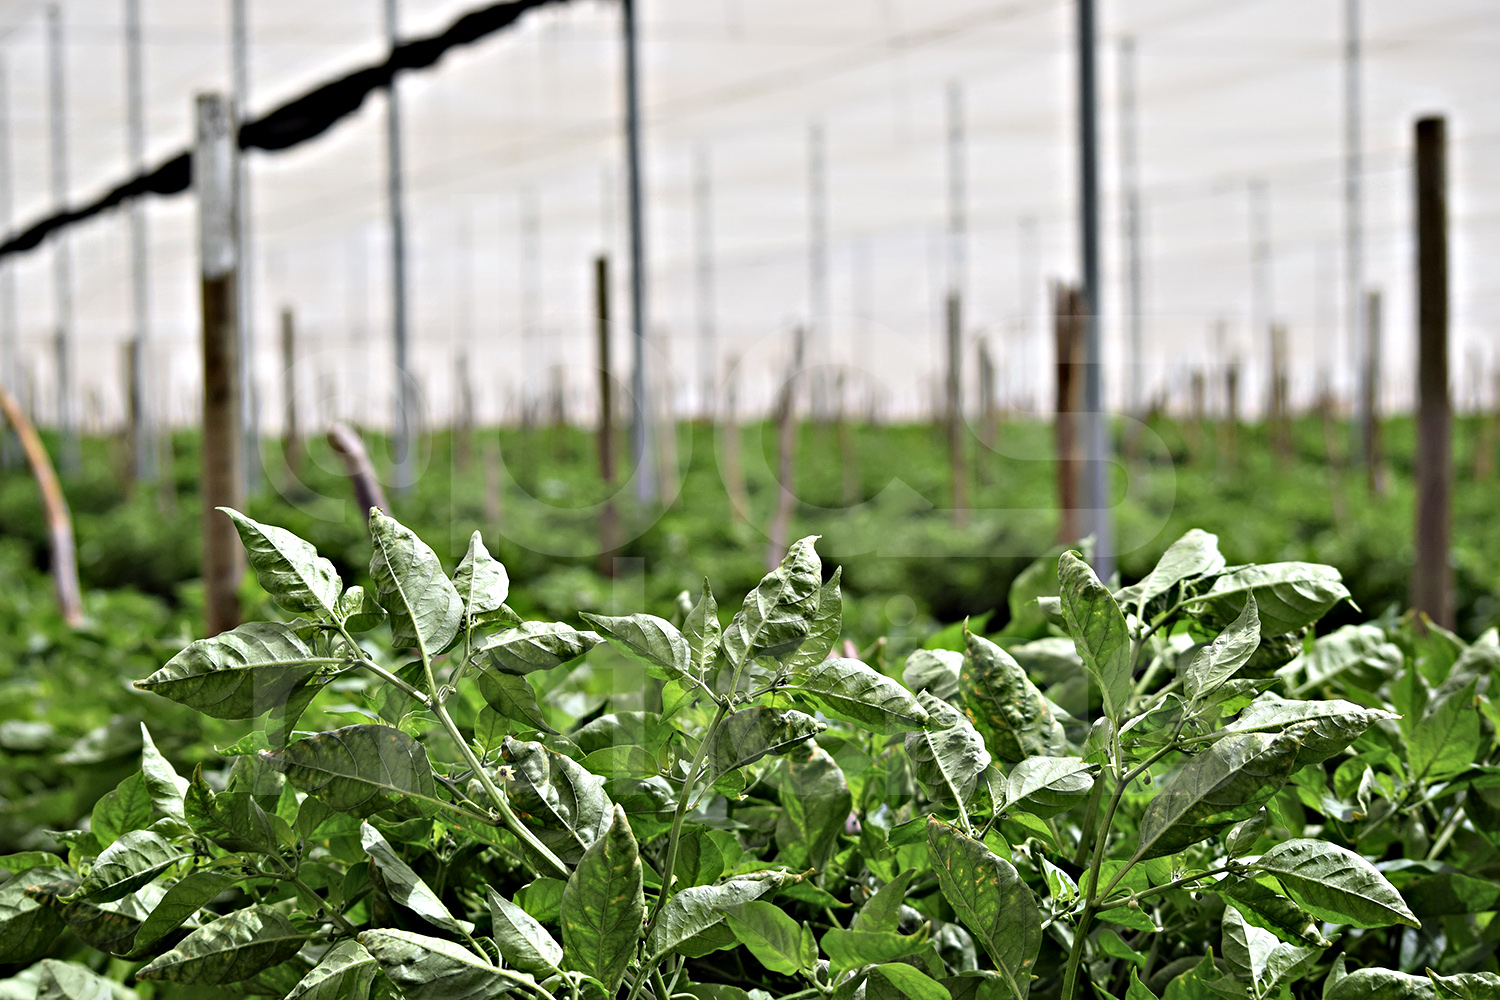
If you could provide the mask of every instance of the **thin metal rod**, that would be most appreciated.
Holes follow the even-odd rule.
[[[966,237],[965,142],[963,92],[958,81],[950,81],[947,92],[948,290],[945,314],[947,348],[946,399],[946,422],[955,523],[962,528],[968,520],[967,476],[963,430],[963,315],[962,311],[967,259]]]
[[[715,412],[715,386],[717,382],[717,362],[712,185],[712,166],[710,149],[704,142],[695,147],[694,164],[694,218],[696,269],[695,308],[699,342],[698,357],[700,392],[699,414],[701,419],[712,420]]]
[[[1122,229],[1124,238],[1126,314],[1129,351],[1129,365],[1126,380],[1128,414],[1140,420],[1144,413],[1144,396],[1141,233],[1140,210],[1140,182],[1138,162],[1138,139],[1136,45],[1132,36],[1120,40],[1119,57],[1120,128],[1120,168],[1123,203]]]
[[[72,283],[70,241],[66,227],[52,234],[54,274],[56,358],[57,367],[56,414],[62,440],[60,465],[64,474],[77,473],[80,464],[79,449],[72,408],[73,386],[72,357]],[[46,7],[49,80],[50,160],[51,197],[56,211],[66,211],[69,185],[65,77],[65,52],[61,9],[54,2]]]
[[[240,392],[243,415],[245,477],[247,492],[258,493],[263,480],[259,431],[260,396],[255,376],[255,337],[252,284],[254,279],[250,180],[247,155],[238,156],[239,236],[239,256],[240,264],[236,306],[240,348],[239,361]],[[236,122],[248,120],[249,62],[248,0],[231,0],[232,98]]]
[[[1096,53],[1094,0],[1078,0],[1077,13],[1078,52],[1081,264],[1086,328],[1084,398],[1087,428],[1085,438],[1086,457],[1085,502],[1095,543],[1094,568],[1100,579],[1109,579],[1114,569],[1114,546],[1106,485],[1107,428],[1105,420],[1103,390],[1103,364],[1100,321],[1102,302],[1100,275]]]
[[[393,335],[395,388],[394,445],[395,468],[393,492],[401,493],[412,485],[414,464],[413,404],[409,364],[406,244],[404,209],[401,124],[398,77],[393,75],[388,89],[387,112],[387,146],[388,204],[391,244],[392,331]],[[397,0],[383,0],[384,26],[388,44],[394,49],[398,39],[398,21]]]
[[[809,123],[807,143],[808,163],[808,320],[806,328],[808,363],[815,366],[831,360],[832,355],[828,325],[829,310],[828,281],[826,151],[825,134],[821,121]],[[821,381],[814,381],[808,385],[813,419],[821,420],[826,417]]]
[[[630,283],[632,344],[633,348],[631,448],[636,467],[637,498],[643,503],[654,503],[659,494],[655,463],[646,359],[647,311],[640,137],[641,129],[637,28],[635,0],[622,0],[622,22],[624,49],[626,157],[631,275]]]
[[[134,402],[131,433],[135,446],[135,474],[138,481],[149,482],[156,480],[158,465],[158,446],[155,435],[153,378],[156,358],[152,346],[149,291],[149,251],[145,197],[130,199],[128,209],[131,261],[134,357],[131,391]],[[146,142],[144,71],[139,0],[125,0],[126,83],[128,114],[128,153],[131,171],[138,175],[145,170]]]
[[[21,377],[17,339],[18,332],[14,259],[0,260],[0,386],[9,391],[13,398],[20,398]],[[6,62],[0,57],[0,230],[9,231],[13,221],[13,159],[10,102]],[[0,459],[8,466],[18,463],[20,449],[14,446],[13,432],[0,431]]]
[[[1361,435],[1366,419],[1367,392],[1362,384],[1367,375],[1367,332],[1364,320],[1362,146],[1361,44],[1360,0],[1344,0],[1344,159],[1345,319],[1351,354],[1355,419],[1351,426],[1353,439],[1350,451],[1357,465],[1365,460]]]
[[[1266,405],[1268,418],[1276,418],[1277,378],[1278,359],[1273,343],[1273,289],[1271,265],[1271,227],[1269,186],[1263,178],[1250,179],[1247,189],[1250,224],[1251,336],[1252,351],[1257,341],[1263,336],[1267,351]]]

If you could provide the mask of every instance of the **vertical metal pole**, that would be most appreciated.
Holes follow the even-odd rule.
[[[824,130],[821,122],[814,121],[809,124],[807,141],[808,161],[808,297],[808,321],[806,327],[806,341],[810,346],[808,364],[815,366],[831,360],[828,323],[826,155]],[[823,420],[825,415],[820,381],[810,384],[813,420]]]
[[[224,506],[243,510],[244,495],[239,367],[236,286],[239,266],[236,128],[230,104],[219,94],[203,94],[196,101],[196,144],[193,156],[195,189],[198,197],[203,359],[204,365],[201,493],[202,498],[203,566],[207,635],[214,635],[240,624],[237,591],[243,567],[240,542],[232,522],[215,508]]]
[[[694,206],[696,270],[695,305],[699,339],[698,359],[700,390],[700,418],[709,421],[713,421],[717,364],[714,288],[712,177],[711,153],[706,143],[700,143],[695,147],[694,168]]]
[[[72,282],[70,244],[67,227],[62,227],[52,234],[55,306],[55,342],[57,373],[57,420],[62,439],[60,465],[64,473],[77,473],[80,465],[79,449],[72,409],[73,385],[72,360]],[[55,212],[67,209],[69,180],[66,115],[65,56],[61,8],[54,2],[46,7],[50,119],[50,166],[51,194]]]
[[[1247,188],[1250,223],[1251,319],[1251,347],[1264,335],[1267,349],[1266,401],[1268,418],[1276,419],[1275,408],[1278,358],[1273,343],[1273,290],[1271,268],[1271,228],[1269,188],[1264,178],[1252,178]]]
[[[963,91],[958,81],[950,81],[947,92],[948,292],[946,303],[947,351],[947,432],[955,523],[962,528],[968,521],[967,475],[963,434],[962,371],[963,299],[966,271],[966,212]]]
[[[387,148],[388,200],[391,240],[392,329],[394,346],[395,380],[394,473],[393,492],[400,493],[412,486],[414,463],[413,401],[410,384],[409,363],[406,243],[403,194],[402,142],[398,77],[393,74],[388,88],[387,113]],[[398,42],[398,21],[397,0],[383,0],[384,26],[388,44],[393,50]]]
[[[641,173],[639,75],[635,0],[622,0],[622,23],[624,47],[626,160],[631,271],[631,321],[633,350],[631,447],[637,470],[637,499],[644,503],[654,502],[659,494],[655,463],[646,359],[647,314],[642,183]]]
[[[1015,368],[1020,372],[1026,405],[1035,407],[1039,414],[1045,406],[1040,396],[1032,398],[1029,386],[1043,384],[1048,374],[1041,366],[1041,350],[1033,351],[1045,337],[1045,330],[1038,337],[1039,294],[1041,290],[1040,270],[1040,245],[1037,218],[1027,215],[1018,220],[1018,297],[1020,346],[1018,351],[1019,363]]]
[[[1127,37],[1121,40],[1119,54],[1120,123],[1120,164],[1123,211],[1122,228],[1124,237],[1126,314],[1129,350],[1129,368],[1126,381],[1128,414],[1139,420],[1144,414],[1143,365],[1142,273],[1140,219],[1140,185],[1138,163],[1136,64],[1135,38]]]
[[[247,157],[240,154],[237,158],[239,210],[239,279],[237,285],[237,317],[240,341],[240,388],[245,440],[246,485],[249,492],[258,492],[263,481],[259,434],[259,412],[260,396],[255,375],[255,346],[253,304],[254,257],[252,251],[251,189]],[[235,122],[246,121],[249,90],[249,55],[248,0],[231,0],[232,44],[232,96]]]
[[[1095,539],[1094,568],[1099,578],[1107,580],[1113,574],[1115,557],[1106,480],[1107,430],[1104,409],[1102,340],[1101,335],[1102,293],[1100,276],[1099,215],[1095,16],[1093,0],[1078,0],[1077,11],[1078,52],[1081,264],[1086,328],[1085,353],[1084,406],[1087,425],[1085,440],[1085,505],[1089,512],[1089,528]]]
[[[133,410],[131,434],[135,444],[135,476],[141,482],[155,481],[158,465],[158,447],[155,437],[153,413],[154,399],[152,380],[155,364],[150,325],[149,272],[146,208],[143,195],[129,201],[134,353],[135,362],[130,390],[136,405]],[[139,0],[125,0],[126,81],[128,112],[128,153],[131,172],[138,176],[145,171],[146,143],[144,76]]]
[[[8,391],[13,398],[20,398],[22,380],[19,366],[18,333],[14,263],[13,259],[0,259],[0,387]],[[11,119],[7,68],[0,58],[0,230],[8,232],[13,222],[13,165]],[[0,431],[0,461],[8,467],[19,462],[20,449],[12,430]]]
[[[1355,419],[1351,427],[1351,455],[1356,465],[1366,461],[1360,436],[1366,419],[1367,392],[1362,385],[1367,375],[1366,353],[1368,349],[1364,316],[1363,239],[1361,51],[1360,0],[1345,0],[1344,91],[1344,152],[1345,320],[1351,354]]]
[[[1420,119],[1416,125],[1416,186],[1418,325],[1415,560],[1411,585],[1412,606],[1445,628],[1453,628],[1452,571],[1450,564],[1452,463],[1452,419],[1448,364],[1449,327],[1445,120],[1437,117]]]

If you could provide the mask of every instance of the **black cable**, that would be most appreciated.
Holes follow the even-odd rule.
[[[526,11],[567,0],[505,0],[463,15],[440,34],[399,43],[384,62],[354,71],[322,85],[241,126],[238,138],[240,149],[284,150],[315,138],[360,108],[368,94],[388,87],[397,72],[434,66],[449,49],[474,42],[515,23]],[[148,194],[171,195],[187,190],[192,184],[191,152],[177,154],[149,172],[140,174],[81,208],[55,213],[0,244],[0,258],[35,248],[52,232],[92,217],[133,198]]]

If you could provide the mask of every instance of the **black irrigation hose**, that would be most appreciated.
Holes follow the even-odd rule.
[[[366,67],[324,84],[241,126],[238,139],[241,149],[283,150],[313,139],[359,109],[370,93],[388,86],[397,72],[434,66],[449,49],[474,42],[515,23],[528,10],[567,0],[506,0],[465,14],[439,34],[397,44],[383,63]],[[0,244],[0,258],[33,249],[54,231],[95,216],[126,201],[145,194],[171,195],[187,190],[192,184],[191,152],[181,152],[150,171],[136,176],[83,207],[60,212],[44,219]]]

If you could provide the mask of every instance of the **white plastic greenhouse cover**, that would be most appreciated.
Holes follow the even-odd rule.
[[[814,357],[845,368],[849,405],[906,417],[929,413],[940,381],[943,294],[951,280],[965,289],[966,346],[985,338],[1000,365],[1002,399],[1026,408],[1050,402],[1046,281],[1077,275],[1072,0],[643,0],[642,7],[651,331],[679,413],[697,412],[703,391],[695,164],[708,164],[712,246],[712,371],[742,357],[741,407],[764,408],[789,354],[790,330],[809,321],[809,134],[818,125],[826,145],[828,316],[811,316]],[[1126,398],[1115,64],[1121,37],[1136,38],[1144,229],[1145,393],[1182,393],[1190,369],[1241,360],[1248,408],[1262,404],[1269,346],[1251,326],[1250,183],[1266,183],[1272,215],[1272,313],[1291,329],[1294,397],[1308,401],[1326,380],[1347,399],[1352,355],[1343,317],[1342,0],[1119,0],[1101,5],[1106,351],[1112,404]],[[415,366],[430,424],[449,420],[457,362],[464,359],[482,419],[511,418],[563,368],[571,414],[581,419],[593,406],[592,257],[606,251],[614,261],[616,320],[625,318],[618,5],[576,0],[448,56],[433,70],[403,76]],[[1409,146],[1413,120],[1426,112],[1449,117],[1455,389],[1460,406],[1491,397],[1500,354],[1500,98],[1500,7],[1491,0],[1364,0],[1365,280],[1385,293],[1385,404],[1409,406],[1414,338]],[[384,424],[391,395],[382,96],[323,137],[281,154],[252,154],[255,377],[269,430],[281,405],[275,331],[282,306],[294,307],[305,346],[297,377],[305,413]],[[250,0],[250,112],[257,113],[383,54],[379,0]],[[89,198],[127,176],[122,0],[64,2],[73,201]],[[144,0],[150,161],[188,145],[192,94],[229,86],[229,0]],[[72,230],[81,413],[94,427],[117,421],[122,410],[120,363],[131,317],[126,214],[116,211]],[[155,365],[171,381],[162,401],[177,424],[195,420],[198,371],[193,200],[186,195],[149,202]],[[43,4],[31,0],[0,5],[15,157],[15,228],[49,213]],[[52,271],[46,246],[16,258],[22,363],[40,419],[51,412]],[[963,275],[949,275],[945,150],[947,89],[963,91],[968,238]],[[403,0],[402,34],[436,32],[476,3]]]

